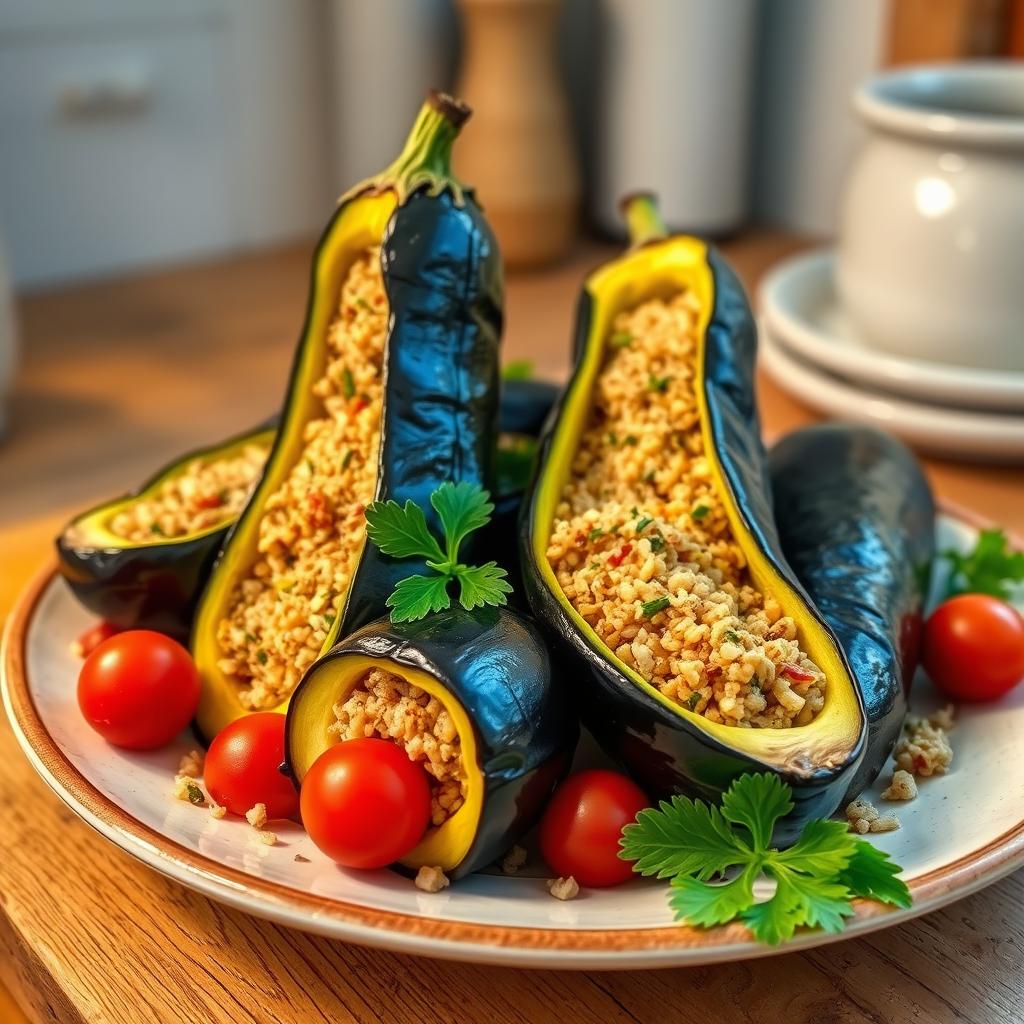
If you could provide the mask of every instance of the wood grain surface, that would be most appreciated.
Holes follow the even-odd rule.
[[[711,968],[603,974],[527,971],[439,962],[363,949],[280,928],[212,903],[146,869],[89,830],[36,779],[5,724],[0,729],[0,802],[5,818],[0,850],[0,981],[31,1022],[67,1024],[398,1022],[707,1022],[934,1023],[1020,1024],[1024,1016],[1024,873],[1019,872],[980,894],[905,926],[811,952]],[[0,447],[0,616],[46,553],[57,526],[70,512],[132,485],[179,452],[257,422],[278,403],[304,300],[309,248],[296,248],[33,297],[20,303],[25,356],[10,436]],[[611,250],[588,246],[558,270],[509,280],[506,358],[533,358],[542,376],[564,375],[576,289],[585,272]],[[927,468],[939,494],[1024,531],[1021,472],[930,461]],[[800,243],[761,233],[725,247],[749,286],[772,261]],[[764,380],[760,399],[769,436],[810,420],[810,415]],[[0,1024],[14,1024],[13,1010],[0,989]]]

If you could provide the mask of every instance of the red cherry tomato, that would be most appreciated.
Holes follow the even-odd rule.
[[[258,803],[265,804],[268,819],[292,818],[297,814],[299,803],[298,794],[292,781],[280,771],[284,758],[286,715],[273,712],[258,712],[239,718],[224,728],[214,739],[207,752],[204,768],[204,781],[211,798],[233,814],[243,815]]]
[[[177,642],[159,633],[145,630],[122,632],[104,641],[87,657],[80,671],[77,693],[80,709],[91,726],[112,744],[129,749],[153,749],[166,745],[186,727],[195,714],[200,694],[199,675],[189,653]]]
[[[304,826],[318,849],[345,867],[366,869],[382,867],[401,859],[417,845],[430,823],[430,788],[426,772],[392,741],[366,738],[345,741],[329,748],[317,758],[301,784],[301,813]]]
[[[1012,606],[994,597],[982,594],[964,594],[946,601],[936,609],[926,623],[924,634],[923,663],[928,674],[938,688],[954,699],[979,702],[999,698],[1024,680],[1024,620]]]
[[[623,827],[634,820],[637,813],[651,804],[646,796],[630,779],[616,772],[605,770],[586,770],[571,776],[557,789],[547,807],[541,822],[539,836],[541,852],[551,869],[562,877],[573,876],[579,884],[594,887],[612,886],[628,880],[632,875],[631,863],[618,858],[619,841]]]

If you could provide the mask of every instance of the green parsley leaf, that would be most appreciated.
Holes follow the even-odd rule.
[[[588,541],[593,541],[598,539],[606,533],[601,527],[593,527],[587,535]]]
[[[737,632],[733,630],[727,630],[724,634],[725,640],[734,644],[741,645],[742,643],[741,638]]]
[[[743,776],[732,785],[723,797],[721,807],[722,816],[733,824],[744,826],[750,832],[755,849],[767,849],[776,821],[793,809],[790,789],[775,775],[768,772]]]
[[[777,821],[793,809],[792,790],[775,775],[764,773],[739,777],[722,798],[722,808],[678,796],[639,813],[635,822],[623,828],[619,857],[633,861],[636,873],[672,879],[669,902],[677,918],[697,926],[711,926],[738,919],[746,923],[757,940],[774,945],[791,938],[797,928],[805,925],[837,933],[853,913],[852,900],[857,895],[909,907],[909,889],[896,875],[900,869],[884,853],[848,831],[844,822],[821,819],[809,820],[796,843],[781,852],[769,846]],[[753,885],[762,872],[776,884],[773,896],[755,904]],[[735,872],[727,882],[708,884],[709,878]]]
[[[260,665],[266,665],[268,661],[268,657],[267,652],[261,649],[256,652],[256,658]]]
[[[645,618],[649,618],[661,611],[668,608],[671,602],[669,596],[665,596],[642,603],[641,612]]]
[[[445,535],[447,560],[454,565],[457,561],[459,548],[467,535],[487,524],[495,508],[487,492],[477,485],[464,482],[453,484],[449,482],[442,485],[431,494],[430,501],[439,517]]]
[[[722,872],[730,866],[750,863],[754,853],[732,831],[717,807],[677,795],[669,801],[661,801],[657,808],[648,808],[638,813],[635,823],[624,826],[620,843],[620,858],[635,861],[633,870],[645,876],[655,875],[661,879],[690,874],[702,881]]]
[[[692,693],[685,703],[685,707],[690,711],[694,711],[698,705],[702,696],[700,692],[698,691]]]
[[[343,391],[345,398],[350,399],[354,397],[355,391],[354,379],[350,370],[346,367],[343,371],[342,379]]]
[[[202,789],[193,781],[189,780],[186,784],[186,792],[188,800],[192,805],[201,806],[205,804],[205,798]]]
[[[466,536],[487,524],[494,509],[489,493],[479,485],[444,483],[431,494],[430,501],[444,530],[444,550],[429,530],[423,511],[409,499],[403,508],[394,501],[372,503],[366,510],[367,536],[385,554],[398,558],[421,558],[437,576],[412,575],[400,581],[386,602],[393,622],[412,621],[452,606],[447,584],[456,580],[460,586],[459,602],[467,611],[486,605],[501,606],[507,604],[507,594],[513,592],[505,570],[492,561],[480,566],[465,565],[458,561],[460,547]]]
[[[385,603],[391,610],[391,618],[393,622],[413,621],[424,618],[427,614],[448,609],[451,605],[451,599],[447,592],[448,577],[440,575],[432,576],[412,575],[399,581]]]
[[[664,539],[660,534],[656,534],[649,539],[649,541],[652,551],[657,552],[661,551],[665,547],[666,543]]]
[[[372,311],[371,305],[361,296],[357,296],[354,301],[357,307],[365,311]]]
[[[532,379],[535,375],[535,366],[532,360],[526,359],[511,360],[503,366],[501,377],[505,380],[510,381],[520,381]]]
[[[607,435],[608,443],[613,447],[618,445],[618,438],[616,433],[613,431]]]
[[[887,854],[866,840],[857,838],[853,856],[838,878],[856,896],[872,899],[904,908],[911,906],[912,899],[906,883],[897,877],[900,869]]]
[[[625,437],[624,443],[629,446],[637,446],[639,439],[634,435],[630,434]]]
[[[666,392],[671,381],[671,377],[659,377],[652,374],[649,376],[648,387],[652,392],[664,394]]]
[[[384,554],[398,558],[419,557],[443,563],[444,553],[428,529],[423,511],[409,499],[403,507],[393,500],[385,502],[374,502],[366,508],[367,536]]]
[[[639,534],[654,522],[653,518],[646,516],[644,516],[637,521],[635,528],[636,533]]]
[[[710,512],[710,508],[703,504],[698,504],[691,512],[691,518],[698,520],[704,519]]]
[[[464,609],[469,610],[487,605],[504,606],[507,602],[507,597],[513,590],[507,579],[507,572],[492,561],[481,566],[473,567],[458,567],[456,575],[460,586],[460,603]]]
[[[346,452],[342,460],[341,467],[343,470],[348,468],[351,462],[354,455],[354,449],[350,449],[346,451]]]
[[[153,522],[150,527],[150,533],[160,536],[166,536],[165,532],[159,523]]]
[[[758,874],[756,865],[751,864],[733,879],[724,883],[708,883],[683,875],[672,880],[669,903],[678,918],[691,925],[709,927],[731,921],[754,905],[753,886]]]
[[[1007,601],[1011,596],[1011,588],[1007,585],[1024,583],[1024,551],[1011,550],[1005,532],[1000,529],[987,529],[980,532],[973,549],[966,554],[953,550],[947,550],[941,553],[950,564],[950,573],[947,596],[968,592],[988,594]]]
[[[616,349],[619,349],[631,346],[634,337],[628,332],[620,331],[612,334],[610,341],[611,346]]]

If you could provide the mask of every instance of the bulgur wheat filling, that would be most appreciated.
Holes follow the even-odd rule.
[[[363,678],[333,710],[336,720],[329,730],[343,740],[367,737],[389,738],[398,741],[412,761],[420,763],[431,777],[431,825],[437,828],[464,805],[466,794],[466,779],[461,756],[461,743],[453,720],[440,701],[400,676],[383,669],[368,670]]]
[[[260,445],[249,444],[233,455],[198,457],[190,461],[183,471],[165,480],[150,497],[134,500],[110,519],[108,529],[117,536],[132,541],[150,541],[156,538],[175,538],[211,529],[238,516],[244,506],[250,490],[263,467],[267,453]]]
[[[364,510],[374,497],[382,404],[382,363],[389,316],[377,248],[364,251],[353,264],[343,282],[337,311],[328,329],[326,366],[312,390],[321,403],[321,415],[305,423],[303,451],[278,489],[267,499],[258,531],[258,558],[234,589],[227,616],[219,623],[217,638],[222,654],[217,666],[238,683],[241,703],[250,708],[270,708],[291,694],[305,670],[315,660],[343,603],[365,535]]]
[[[801,649],[795,624],[771,596],[762,595],[751,585],[743,552],[735,542],[704,449],[695,391],[699,302],[692,292],[684,291],[667,300],[655,298],[617,316],[606,346],[607,355],[593,389],[592,408],[556,511],[546,557],[569,601],[614,654],[672,701],[715,722],[744,727],[786,727],[808,723],[824,705],[825,675]]]

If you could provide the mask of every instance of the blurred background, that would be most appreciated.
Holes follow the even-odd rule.
[[[850,102],[854,86],[877,71],[925,62],[997,59],[1009,66],[1024,56],[1024,0],[405,0],[0,0],[0,419],[0,524],[7,553],[35,551],[61,519],[84,504],[137,484],[165,460],[261,420],[278,406],[302,316],[311,246],[342,190],[392,159],[428,86],[452,88],[476,110],[457,147],[456,170],[476,185],[509,263],[506,360],[528,358],[542,377],[564,376],[576,293],[586,271],[612,254],[620,233],[615,202],[626,190],[655,189],[670,226],[718,239],[751,291],[779,261],[831,240],[839,227],[843,183],[869,132]],[[770,435],[822,413],[783,388],[764,377],[762,403]],[[982,495],[1015,479],[1015,471],[936,463],[935,474]],[[1024,434],[1024,390],[1002,398],[1000,430]],[[1024,119],[1024,97],[1005,117]]]

